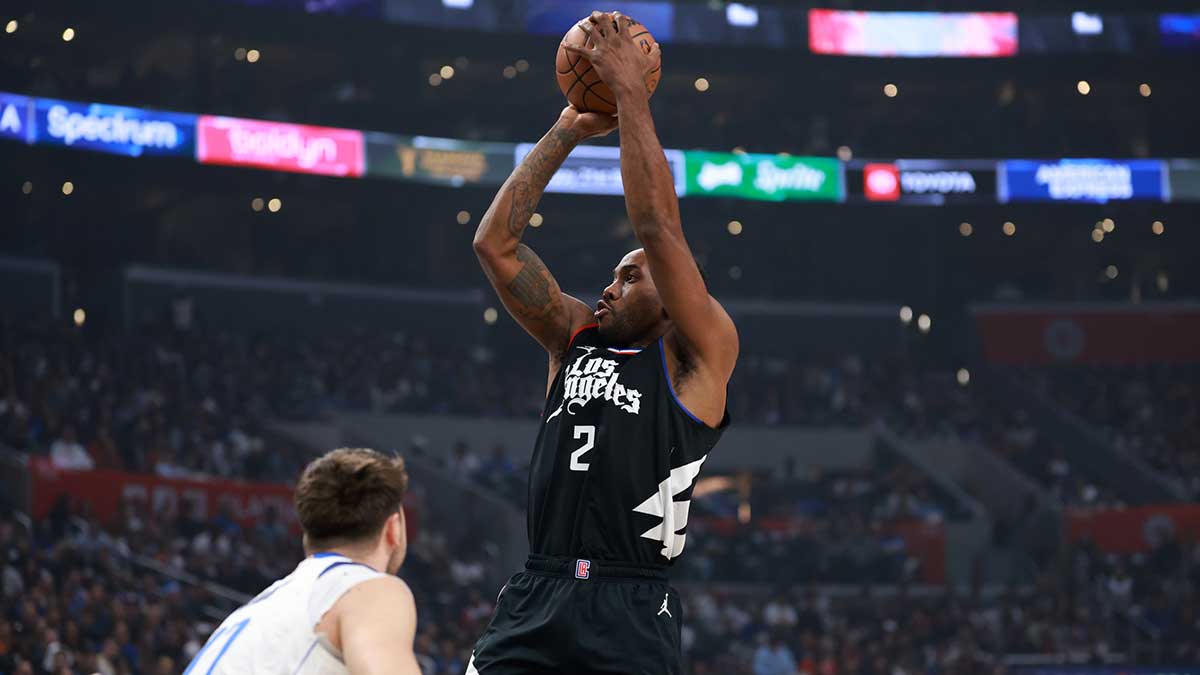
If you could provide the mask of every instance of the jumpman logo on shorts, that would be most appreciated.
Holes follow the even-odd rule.
[[[656,616],[660,616],[665,613],[666,613],[668,617],[673,618],[673,616],[669,610],[668,606],[669,594],[665,593],[663,602],[661,607]]]

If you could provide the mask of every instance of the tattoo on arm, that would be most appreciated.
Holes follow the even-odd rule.
[[[561,301],[558,289],[551,287],[553,282],[545,265],[537,255],[526,245],[519,244],[515,255],[522,266],[519,272],[508,285],[507,289],[521,305],[517,310],[524,316],[530,318],[546,318]]]
[[[508,231],[513,237],[520,238],[535,210],[545,188],[576,142],[569,131],[556,128],[548,134],[545,147],[540,144],[531,151],[513,174],[510,187],[509,218],[507,224]]]

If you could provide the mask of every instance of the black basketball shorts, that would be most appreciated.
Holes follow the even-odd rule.
[[[501,591],[493,618],[475,646],[467,675],[682,675],[681,642],[682,613],[678,594],[669,586],[661,569],[647,569],[594,561],[531,556],[524,571],[513,576]]]

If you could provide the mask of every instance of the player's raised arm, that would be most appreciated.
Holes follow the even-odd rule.
[[[581,301],[562,293],[556,280],[535,252],[519,241],[548,183],[575,145],[588,138],[606,135],[618,126],[615,118],[594,113],[580,113],[572,107],[566,107],[551,130],[540,140],[505,182],[482,219],[474,237],[474,249],[484,270],[507,310],[554,358],[563,352],[573,331],[592,320],[593,311]]]
[[[563,45],[569,52],[587,57],[616,96],[620,128],[621,170],[628,214],[635,232],[645,251],[648,264],[665,307],[680,336],[704,365],[727,378],[733,369],[737,354],[737,334],[731,319],[717,301],[710,296],[683,233],[673,179],[655,130],[649,106],[650,88],[646,82],[659,63],[660,49],[656,43],[648,50],[633,41],[628,16],[595,12],[591,15],[593,49]]]

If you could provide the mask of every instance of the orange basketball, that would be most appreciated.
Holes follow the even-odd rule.
[[[556,58],[557,81],[560,89],[572,105],[582,112],[594,112],[614,115],[617,110],[616,96],[601,79],[587,58],[569,53],[560,46]],[[563,42],[569,45],[589,48],[593,46],[591,39],[592,25],[586,18],[573,26],[563,38]],[[652,51],[655,41],[645,26],[636,21],[631,21],[630,25],[622,30],[631,30],[633,39],[647,54]],[[647,76],[646,85],[652,93],[657,86],[661,75],[661,60]]]

